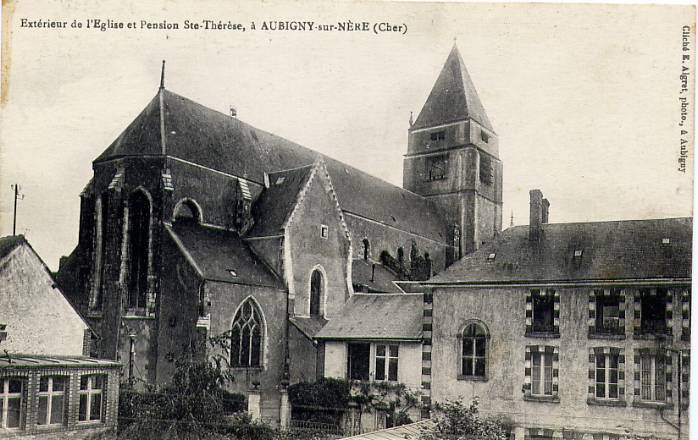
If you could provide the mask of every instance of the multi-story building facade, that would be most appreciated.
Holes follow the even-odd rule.
[[[688,438],[688,420],[690,352],[691,257],[692,218],[557,224],[548,223],[549,203],[538,190],[532,190],[530,225],[508,228],[500,236],[425,283],[434,318],[425,333],[425,342],[431,346],[430,360],[424,371],[434,401],[480,397],[482,414],[503,416],[513,424],[515,439],[593,439]]]

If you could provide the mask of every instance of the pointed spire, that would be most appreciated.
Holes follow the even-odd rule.
[[[420,129],[461,120],[472,119],[490,131],[494,131],[461,56],[454,37],[454,43],[450,53],[435,83],[427,100],[419,114],[412,129]]]
[[[160,89],[164,89],[165,87],[165,60],[162,60],[161,78],[160,85]]]

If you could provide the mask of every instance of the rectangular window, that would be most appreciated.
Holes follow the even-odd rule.
[[[39,409],[37,425],[59,425],[64,423],[64,416],[65,392],[67,388],[67,377],[61,376],[49,376],[40,378],[39,397]]]
[[[550,396],[553,394],[552,386],[553,380],[553,354],[544,352],[531,353],[531,363],[532,367],[531,374],[531,395]]]
[[[19,428],[23,415],[23,394],[25,386],[25,380],[20,378],[7,378],[0,381],[0,428],[10,429]]]
[[[101,421],[103,410],[103,398],[106,381],[106,376],[102,375],[85,375],[80,378],[79,401],[79,421],[83,422],[94,421]]]
[[[643,334],[665,333],[667,328],[666,325],[666,315],[667,293],[666,289],[641,289],[641,320],[640,327]]]
[[[641,370],[641,396],[642,400],[663,402],[666,398],[666,391],[665,360],[663,356],[659,355],[643,355],[641,358],[640,372]]]
[[[329,232],[328,226],[324,225],[321,225],[321,238],[326,239],[328,238]]]
[[[601,354],[596,354],[595,394],[596,398],[605,399],[619,399],[619,394],[618,380],[619,378],[619,356],[616,354]]]
[[[542,291],[536,289],[531,291],[532,303],[532,332],[551,333],[555,331],[554,320],[554,290],[546,290]]]
[[[442,180],[447,178],[447,172],[448,162],[447,155],[439,155],[437,156],[433,156],[427,157],[426,162],[426,180],[431,181]]]
[[[389,381],[397,381],[399,345],[389,345],[377,344],[375,350],[375,380],[380,381],[388,380]]]
[[[348,346],[348,378],[351,380],[369,380],[370,356],[370,344],[366,343],[350,343]]]
[[[437,132],[432,132],[430,135],[430,140],[433,141],[441,141],[445,140],[445,131],[441,131]]]
[[[595,290],[596,300],[596,325],[595,329],[596,333],[611,334],[619,334],[624,332],[624,329],[620,325],[620,294],[616,291],[612,291],[610,295],[605,295],[603,290]]]

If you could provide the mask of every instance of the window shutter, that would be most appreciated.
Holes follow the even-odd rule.
[[[532,331],[532,295],[530,289],[526,294],[525,314],[526,318],[526,334],[530,334]]]
[[[591,290],[589,293],[589,303],[588,326],[588,330],[589,334],[595,333],[596,325],[596,290]]]

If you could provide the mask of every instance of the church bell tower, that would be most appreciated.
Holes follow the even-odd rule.
[[[451,237],[456,250],[455,258],[474,251],[501,231],[502,223],[502,165],[498,153],[498,137],[489,120],[458,50],[454,45],[417,119],[411,124],[408,134],[408,150],[404,159],[403,182],[404,188],[429,199],[442,210],[447,221],[454,228]]]

